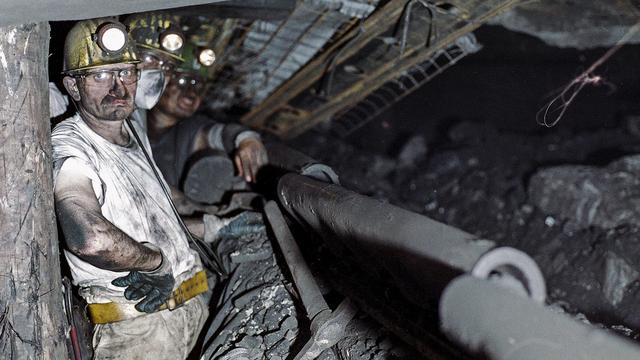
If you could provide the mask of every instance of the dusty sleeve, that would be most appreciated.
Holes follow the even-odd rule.
[[[211,128],[208,135],[208,141],[211,148],[224,151],[228,154],[232,154],[238,146],[240,142],[248,138],[256,138],[261,139],[258,133],[238,124],[230,123],[229,124],[215,123]]]
[[[58,174],[63,171],[66,173],[72,174],[74,177],[78,176],[78,177],[82,176],[90,179],[93,190],[100,206],[102,206],[104,202],[104,184],[96,171],[86,162],[77,157],[68,157],[58,161],[54,169],[54,189],[56,187]]]
[[[58,176],[63,168],[65,171],[69,171],[78,176],[83,176],[90,179],[96,196],[101,207],[104,201],[104,183],[99,175],[99,170],[95,164],[91,159],[95,154],[96,149],[80,135],[68,122],[60,125],[52,132],[52,152],[54,189],[57,182]]]

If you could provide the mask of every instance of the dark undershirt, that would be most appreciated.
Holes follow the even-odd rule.
[[[178,188],[185,170],[185,166],[192,152],[196,135],[200,129],[208,125],[212,125],[216,122],[208,118],[200,116],[191,118],[180,121],[177,125],[166,131],[154,139],[150,139],[154,159],[160,170],[169,184]]]

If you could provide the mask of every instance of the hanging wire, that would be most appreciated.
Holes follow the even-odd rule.
[[[594,74],[595,70],[617,52],[620,48],[626,44],[628,40],[640,30],[640,21],[629,29],[620,40],[603,55],[599,58],[587,69],[568,83],[560,92],[559,94],[552,99],[536,113],[536,119],[537,123],[550,128],[556,125],[561,119],[568,108],[583,88],[588,84],[595,85],[599,85],[605,83],[604,78]]]
[[[349,40],[344,43],[331,57],[324,71],[324,76],[327,78],[319,83],[324,84],[321,93],[325,97],[329,97],[332,90],[334,74],[337,67],[337,60],[341,57],[344,50],[350,48],[350,45],[357,42],[361,37],[364,32],[362,25],[365,20],[360,20],[358,24],[358,32]]]
[[[434,25],[435,21],[435,15],[437,11],[437,6],[434,4],[424,0],[410,0],[407,4],[404,11],[403,18],[403,25],[402,36],[400,40],[400,55],[402,56],[406,49],[407,41],[411,19],[411,15],[414,7],[416,4],[420,4],[427,9],[429,13],[430,19],[425,47],[429,47],[431,44],[431,40],[435,32],[435,37],[437,40],[437,30]]]

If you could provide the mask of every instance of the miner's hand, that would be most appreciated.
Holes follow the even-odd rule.
[[[155,311],[170,298],[175,282],[174,278],[170,271],[167,273],[167,266],[163,266],[165,262],[163,258],[163,264],[157,269],[151,272],[132,271],[127,275],[113,280],[111,284],[121,287],[126,287],[124,294],[126,299],[135,301],[144,298],[144,299],[136,304],[135,308],[141,312],[151,313]]]
[[[256,182],[258,172],[261,167],[267,164],[268,161],[267,152],[264,146],[260,140],[256,138],[247,138],[240,143],[236,151],[234,161],[240,176],[244,177],[245,180],[249,182]]]

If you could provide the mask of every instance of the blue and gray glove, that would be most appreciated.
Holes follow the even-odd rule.
[[[126,287],[124,294],[126,299],[134,301],[144,299],[135,305],[136,309],[141,312],[150,313],[154,312],[171,297],[175,281],[171,271],[171,267],[167,259],[162,254],[162,263],[158,268],[150,272],[138,271],[131,271],[128,275],[114,279],[111,284],[121,287]]]
[[[259,233],[265,231],[265,226],[260,213],[250,211],[246,211],[232,218],[222,218],[214,215],[206,214],[203,217],[205,228],[204,238],[207,243],[215,243],[220,240],[226,239],[233,240],[249,234]]]
[[[238,238],[250,234],[261,232],[265,230],[265,225],[263,221],[262,216],[260,213],[250,211],[246,211],[231,219],[231,221],[219,230],[216,237],[220,239],[227,238]]]

